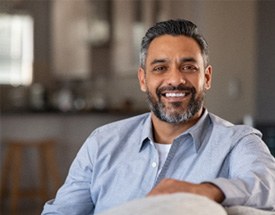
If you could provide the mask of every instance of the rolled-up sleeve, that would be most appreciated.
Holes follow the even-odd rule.
[[[211,181],[214,184],[220,188],[225,193],[225,199],[222,204],[225,206],[242,205],[269,210],[275,210],[275,160],[260,137],[254,134],[251,134],[244,137],[239,141],[228,155],[226,162],[228,166],[228,178],[218,178]]]

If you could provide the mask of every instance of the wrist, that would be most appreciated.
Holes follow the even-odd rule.
[[[221,203],[225,198],[225,196],[223,192],[219,187],[214,184],[207,182],[203,183],[199,184],[202,186],[203,186],[202,192],[205,192],[202,194],[213,200],[219,203]]]

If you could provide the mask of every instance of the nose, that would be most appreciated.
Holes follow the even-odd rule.
[[[168,73],[167,82],[169,85],[178,86],[180,84],[186,84],[186,78],[184,74],[178,69],[176,68],[174,68]]]

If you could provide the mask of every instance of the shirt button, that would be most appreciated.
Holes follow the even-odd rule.
[[[157,163],[156,162],[152,162],[152,166],[154,169],[157,165]]]

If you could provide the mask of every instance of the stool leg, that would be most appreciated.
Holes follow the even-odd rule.
[[[0,195],[1,203],[3,203],[3,200],[2,200],[7,194],[8,190],[8,186],[9,170],[11,159],[13,155],[12,154],[12,147],[8,145],[6,149],[5,157],[3,161],[2,171],[1,180],[1,191]]]
[[[43,143],[39,149],[39,155],[40,163],[38,171],[39,175],[38,174],[39,180],[39,184],[38,195],[39,195],[42,202],[45,202],[47,199],[48,198],[47,191],[48,186],[47,181],[47,170],[45,162],[45,146]]]
[[[10,214],[18,214],[19,198],[23,196],[24,197],[31,197],[35,196],[42,200],[44,204],[47,199],[48,201],[48,192],[53,188],[55,192],[59,186],[61,181],[57,167],[56,168],[57,162],[54,156],[54,150],[55,142],[46,140],[46,141],[35,142],[13,141],[9,143],[5,157],[1,179],[0,186],[0,196],[1,200],[6,193],[9,194],[9,208]],[[39,159],[38,172],[38,185],[38,189],[27,189],[24,191],[20,189],[21,183],[22,160],[23,150],[26,148],[33,148],[38,150]],[[53,179],[53,183],[50,188],[49,180]]]
[[[47,166],[48,174],[48,179],[52,178],[53,186],[53,192],[50,194],[52,198],[55,194],[55,193],[61,184],[61,178],[57,167],[57,163],[58,163],[55,158],[54,153],[54,142],[51,142],[51,143],[47,145],[47,149],[45,151],[45,157]]]
[[[22,156],[22,149],[20,146],[16,145],[15,144],[12,148],[12,153],[13,161],[11,164],[11,190],[10,194],[11,206],[11,210],[12,214],[17,214],[19,195],[20,197],[20,187],[19,189],[20,183],[21,164]]]

